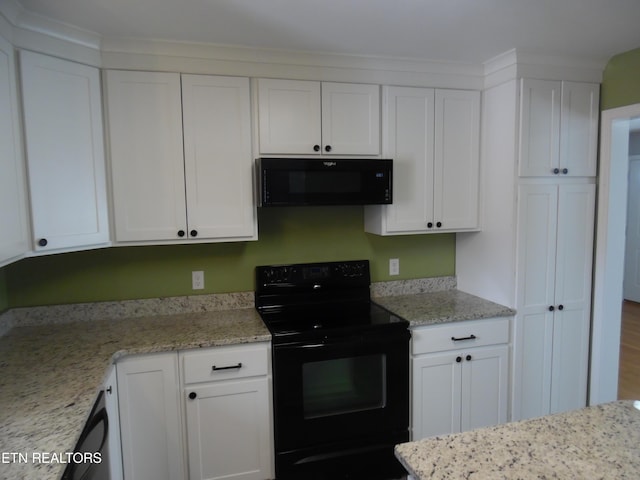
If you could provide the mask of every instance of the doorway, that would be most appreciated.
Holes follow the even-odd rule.
[[[640,116],[640,104],[602,111],[601,126],[599,189],[597,212],[596,243],[593,304],[593,318],[591,348],[591,361],[589,405],[617,400],[619,366],[621,321],[623,298],[624,259],[627,216],[627,205],[630,133],[634,124]]]

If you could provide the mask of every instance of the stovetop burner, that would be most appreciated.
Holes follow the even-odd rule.
[[[330,335],[334,336],[343,335],[365,330],[406,329],[408,325],[406,321],[370,301],[370,273],[368,260],[353,261],[264,266],[256,267],[256,280],[255,305],[273,336],[274,342],[283,341],[283,337],[296,339]]]

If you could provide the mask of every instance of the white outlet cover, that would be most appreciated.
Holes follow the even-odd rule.
[[[193,271],[192,274],[192,289],[195,290],[199,290],[204,289],[204,272],[202,271]]]

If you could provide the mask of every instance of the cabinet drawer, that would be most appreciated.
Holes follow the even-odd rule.
[[[433,326],[418,327],[412,330],[412,351],[413,355],[428,353],[489,345],[509,343],[509,327],[510,317],[498,318],[466,321]]]
[[[263,375],[268,375],[268,350],[266,346],[242,346],[217,347],[200,351],[190,351],[182,354],[182,363],[184,383],[188,384],[248,377]]]

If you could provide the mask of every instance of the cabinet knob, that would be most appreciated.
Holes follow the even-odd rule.
[[[192,400],[196,399],[197,395],[196,392],[190,392],[188,396],[190,397],[188,398]]]
[[[442,222],[437,222],[436,225],[437,228],[441,228],[442,226]]]
[[[317,145],[317,144],[313,146],[313,150],[316,152],[320,151],[320,145]]]
[[[47,246],[48,242],[46,238],[42,238],[38,241],[38,245],[41,247],[43,247]]]
[[[432,222],[428,222],[427,225],[428,228],[433,228],[433,224]]]
[[[190,236],[192,237],[196,237],[198,234],[197,230],[194,229],[190,231]]]
[[[467,361],[471,361],[472,360],[472,356],[471,355],[467,355],[466,358]]]
[[[462,357],[461,356],[457,356],[459,357],[456,357],[456,362],[459,363],[462,361]]]
[[[181,238],[185,236],[185,231],[183,230],[179,230],[177,233],[178,237],[182,237]]]
[[[563,174],[568,174],[568,170],[567,168],[563,168],[562,171]]]
[[[560,173],[560,169],[558,168],[554,168],[553,171],[554,174],[558,174]]]
[[[110,394],[114,393],[113,392],[112,386],[108,386],[106,389],[106,392]]]
[[[556,308],[552,305],[548,307],[548,310],[551,312],[553,312],[555,309]]]
[[[564,307],[561,303],[558,307],[558,310],[562,311],[564,308]]]
[[[325,151],[327,152],[331,152],[332,151],[332,147],[330,145],[326,145],[325,147]]]

